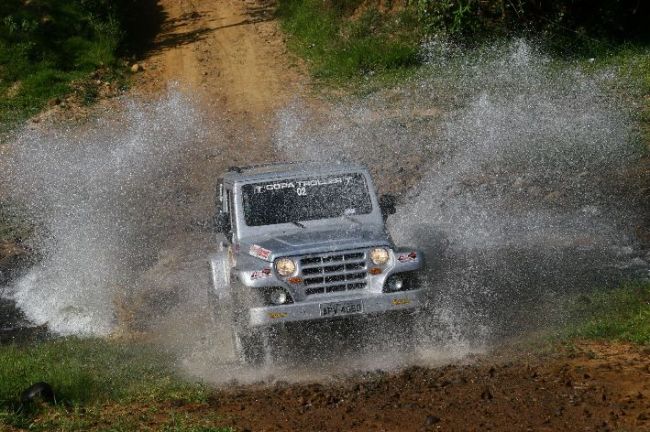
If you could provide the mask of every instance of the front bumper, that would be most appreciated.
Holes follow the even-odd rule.
[[[302,302],[280,306],[267,306],[248,309],[248,326],[255,327],[276,324],[284,322],[309,321],[327,319],[332,319],[332,316],[321,316],[321,305],[336,302],[363,302],[363,312],[347,315],[338,315],[334,318],[374,314],[402,310],[415,310],[421,308],[424,303],[424,289],[418,289],[391,293],[366,293],[354,296],[322,296],[312,301]]]

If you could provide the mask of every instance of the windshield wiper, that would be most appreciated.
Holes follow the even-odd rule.
[[[289,222],[303,229],[306,229],[306,226],[303,224],[297,221],[291,221]]]
[[[349,215],[344,214],[343,217],[359,225],[363,225],[362,224],[360,221]]]

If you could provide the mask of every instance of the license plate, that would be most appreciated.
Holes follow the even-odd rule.
[[[363,313],[363,303],[360,301],[356,301],[354,302],[336,302],[320,304],[320,314],[324,317],[328,317]]]

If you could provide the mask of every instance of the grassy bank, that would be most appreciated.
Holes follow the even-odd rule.
[[[68,338],[55,340],[31,346],[0,346],[0,426],[33,430],[146,430],[223,432],[230,430],[211,426],[220,419],[217,413],[211,418],[175,414],[174,407],[184,407],[188,405],[203,405],[208,402],[209,391],[202,385],[183,381],[175,375],[169,359],[145,346],[100,340]],[[50,405],[21,405],[19,398],[22,391],[34,383],[43,381],[49,383],[55,391],[57,403]]]
[[[120,86],[125,84],[126,69],[120,60],[121,56],[134,52],[150,37],[158,20],[154,12],[145,10],[151,1],[70,0],[65,2],[54,0],[4,0],[0,4],[0,126],[5,130],[43,109],[48,102],[72,93],[83,103],[91,103],[98,95],[105,81]],[[142,17],[147,14],[147,23],[136,27],[134,21]]]
[[[569,330],[568,335],[573,338],[620,341],[646,345],[650,345],[650,282],[637,282],[627,284],[617,289],[599,292],[588,296],[583,296],[575,300],[573,305],[574,315],[578,317],[579,323]]]
[[[384,1],[358,0],[351,1],[333,0],[279,0],[277,13],[284,29],[289,36],[289,44],[293,51],[308,61],[313,75],[326,83],[346,84],[359,78],[401,76],[420,66],[424,61],[420,48],[424,40],[431,38],[443,39],[468,49],[505,38],[520,37],[542,40],[546,49],[559,57],[588,59],[593,57],[610,56],[626,50],[628,46],[647,46],[650,35],[642,17],[648,6],[638,6],[626,0],[613,5],[604,1],[590,2],[555,0],[540,7],[539,2],[523,1],[516,2],[461,0]]]
[[[317,0],[304,0],[298,1],[284,0],[279,2],[277,12],[283,24],[284,29],[291,35],[290,46],[310,63],[314,75],[318,77],[333,80],[351,79],[355,76],[389,72],[408,68],[419,64],[419,45],[423,35],[417,23],[417,17],[412,8],[405,8],[390,14],[381,12],[376,8],[360,8],[361,1],[327,3]]]
[[[0,4],[0,142],[4,134],[51,104],[64,102],[68,97],[76,104],[90,104],[103,94],[116,94],[127,84],[129,72],[123,58],[141,53],[146,48],[155,34],[163,17],[159,6],[155,0],[3,0]],[[20,249],[17,245],[30,236],[32,230],[24,221],[24,215],[6,202],[0,202],[0,272],[13,264],[11,259]]]

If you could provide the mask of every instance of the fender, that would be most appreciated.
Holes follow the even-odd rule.
[[[219,250],[215,253],[208,256],[211,273],[212,289],[218,300],[227,302],[230,298],[230,271],[228,251],[227,247],[222,243],[220,243]]]
[[[393,252],[394,258],[394,266],[392,270],[393,273],[420,270],[424,265],[424,255],[420,250],[414,249],[400,248]]]

